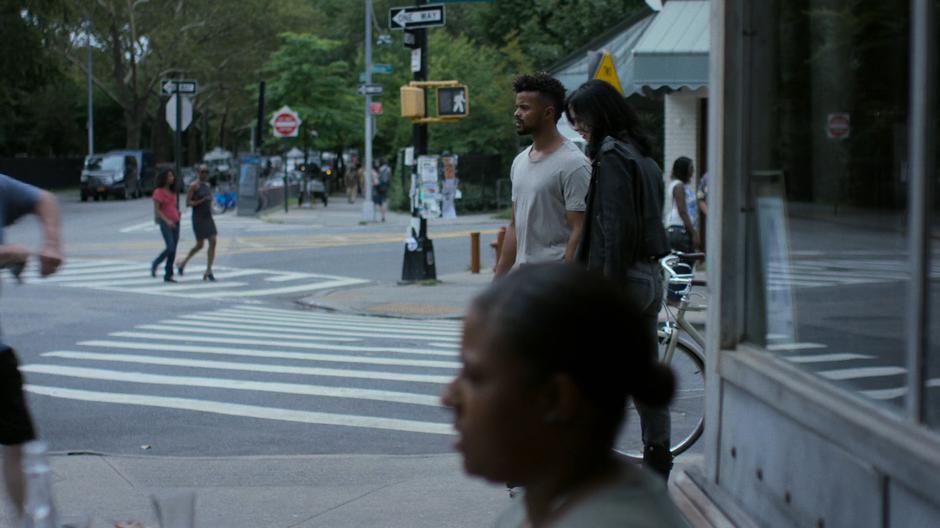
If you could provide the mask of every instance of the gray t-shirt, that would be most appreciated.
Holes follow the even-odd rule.
[[[39,190],[0,173],[0,244],[4,244],[4,227],[11,224],[21,217],[33,211],[39,198]]]
[[[530,159],[531,145],[516,157],[512,165],[511,174],[517,244],[517,249],[515,265],[559,261],[563,260],[566,248],[571,232],[565,216],[566,211],[585,211],[585,201],[590,181],[591,167],[587,157],[571,142],[566,140],[557,150],[542,160],[535,162]]]
[[[666,486],[662,479],[638,467],[630,467],[623,465],[617,478],[612,484],[573,504],[551,526],[555,528],[688,528],[688,524],[668,496]],[[514,498],[513,504],[496,519],[495,528],[522,528],[528,525],[524,496]]]
[[[38,189],[0,173],[0,245],[4,244],[4,227],[11,224],[21,217],[34,211],[40,195]]]

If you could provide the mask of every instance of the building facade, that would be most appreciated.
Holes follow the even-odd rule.
[[[712,0],[710,7],[710,78],[708,88],[708,168],[711,175],[707,232],[709,297],[706,399],[705,468],[678,478],[682,496],[706,510],[715,507],[739,526],[884,527],[940,527],[940,231],[937,186],[938,0],[887,0],[879,3],[850,0]]]

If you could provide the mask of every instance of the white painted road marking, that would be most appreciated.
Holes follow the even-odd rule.
[[[25,389],[34,394],[67,399],[93,402],[168,408],[269,420],[277,420],[316,424],[379,429],[443,435],[455,434],[451,424],[425,422],[409,420],[303,411],[193,399],[80,390],[34,385],[26,385]]]
[[[101,369],[48,365],[25,365],[20,370],[30,373],[109,381],[193,387],[198,387],[291,394],[380,401],[439,407],[441,402],[438,396],[392,391],[290,383],[262,382],[228,378],[184,376],[171,376]]]

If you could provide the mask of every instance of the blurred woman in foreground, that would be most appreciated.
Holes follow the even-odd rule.
[[[525,488],[525,495],[499,517],[496,527],[682,527],[687,526],[668,497],[664,481],[621,459],[611,450],[629,398],[652,405],[666,405],[675,386],[671,372],[646,354],[642,318],[617,285],[578,267],[560,264],[527,266],[495,284],[475,299],[465,320],[461,348],[462,370],[445,390],[442,402],[453,410],[459,439],[456,446],[462,454],[467,472],[494,482],[511,482]]]

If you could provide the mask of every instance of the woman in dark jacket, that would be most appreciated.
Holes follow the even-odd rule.
[[[605,81],[593,80],[582,85],[568,96],[565,106],[567,118],[588,144],[587,153],[592,160],[593,170],[588,194],[584,230],[577,257],[589,270],[597,271],[624,287],[626,293],[644,316],[645,349],[649,357],[658,357],[657,316],[662,300],[662,281],[658,258],[668,253],[668,243],[661,219],[663,206],[664,187],[661,169],[651,157],[651,143],[641,129],[637,115],[620,93]],[[648,466],[667,476],[672,466],[672,457],[669,450],[670,416],[667,407],[654,408],[638,405],[643,433],[644,457]]]

